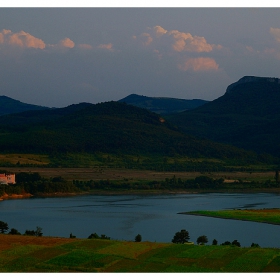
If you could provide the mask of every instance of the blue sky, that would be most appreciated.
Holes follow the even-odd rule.
[[[74,103],[87,102],[95,103],[120,99],[132,93],[150,96],[213,100],[224,94],[228,85],[247,75],[270,77],[280,77],[280,8],[150,8],[94,8],[0,8],[0,76],[1,94],[27,103],[55,107],[63,107]]]

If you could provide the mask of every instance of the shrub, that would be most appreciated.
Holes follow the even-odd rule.
[[[139,233],[137,236],[136,234],[135,241],[136,242],[141,242],[142,241],[142,237]]]

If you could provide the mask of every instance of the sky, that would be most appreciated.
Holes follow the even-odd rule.
[[[152,97],[169,97],[187,99],[201,99],[211,101],[223,95],[226,91],[227,86],[245,76],[275,77],[280,78],[280,8],[215,8],[175,7],[158,8],[95,7],[79,8],[11,8],[1,7],[0,12],[0,94],[26,103],[52,107],[62,107],[83,102],[96,103],[121,99],[132,93]]]

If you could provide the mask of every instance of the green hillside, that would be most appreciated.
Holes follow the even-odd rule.
[[[184,134],[160,116],[147,110],[117,102],[108,102],[94,105],[90,104],[72,105],[66,108],[41,111],[26,112],[19,114],[0,117],[0,148],[3,153],[63,154],[70,153],[96,154],[101,153],[120,155],[130,155],[152,157],[184,157],[206,159],[235,160],[241,164],[245,162],[256,163],[260,160],[257,155],[231,146],[215,143],[207,140],[203,140]]]
[[[275,156],[280,156],[280,132],[277,126],[280,120],[280,113],[279,109],[280,105],[280,80],[275,78],[244,77],[237,82],[229,86],[225,94],[221,97],[198,108],[174,115],[169,115],[168,120],[188,134],[229,144],[249,150],[253,150],[259,153],[269,153]]]
[[[255,247],[243,248],[231,245],[194,245],[148,242],[139,242],[117,241],[98,239],[75,239],[43,237],[19,236],[0,234],[0,272],[112,272],[192,272],[196,273],[201,272],[280,272],[280,250],[273,248],[261,248]]]

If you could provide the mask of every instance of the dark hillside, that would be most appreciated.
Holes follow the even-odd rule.
[[[17,123],[11,126],[0,125],[1,136],[0,141],[0,149],[4,152],[62,153],[69,152],[85,152],[89,153],[102,152],[119,154],[162,155],[160,156],[184,155],[192,157],[214,158],[252,160],[256,159],[256,155],[230,146],[214,143],[207,140],[199,140],[194,137],[185,135],[158,115],[147,110],[117,102],[108,102],[100,104],[83,106],[79,105],[73,105],[71,113],[59,115],[54,112],[58,109],[43,112],[47,115],[50,114],[50,118],[45,117],[39,122],[37,117],[36,123],[32,123],[34,116],[33,114],[26,114],[24,119],[17,118]],[[24,123],[29,123],[29,125],[21,126],[20,119]],[[12,122],[17,115],[10,116]],[[9,117],[5,115],[5,120],[9,123]],[[75,106],[81,106],[79,109]],[[2,117],[0,123],[2,123]]]
[[[3,95],[4,96],[0,96],[0,115],[4,115],[9,114],[18,113],[26,111],[35,110],[44,110],[48,108],[46,107],[34,105],[29,104],[25,103],[19,101],[8,97]]]
[[[132,94],[118,101],[128,104],[142,108],[144,108],[156,113],[163,115],[168,114],[180,112],[187,110],[193,109],[202,105],[208,102],[204,100],[198,99],[189,100],[185,99],[170,98],[158,97],[150,97],[134,94]]]
[[[61,117],[66,116],[87,107],[92,103],[81,103],[79,104],[71,105],[64,108],[58,108],[46,109],[38,111],[39,110],[25,111],[20,113],[1,116],[0,119],[1,120],[0,129],[2,128],[14,130],[20,130],[28,128],[31,125],[37,124],[41,124],[53,120],[55,120]]]
[[[226,93],[221,97],[198,108],[168,117],[169,121],[176,125],[185,132],[189,134],[209,139],[234,145],[246,149],[252,149],[259,153],[271,153],[269,154],[280,156],[280,132],[277,128],[280,120],[280,80],[275,78],[268,78],[250,77],[246,76],[228,87]]]

